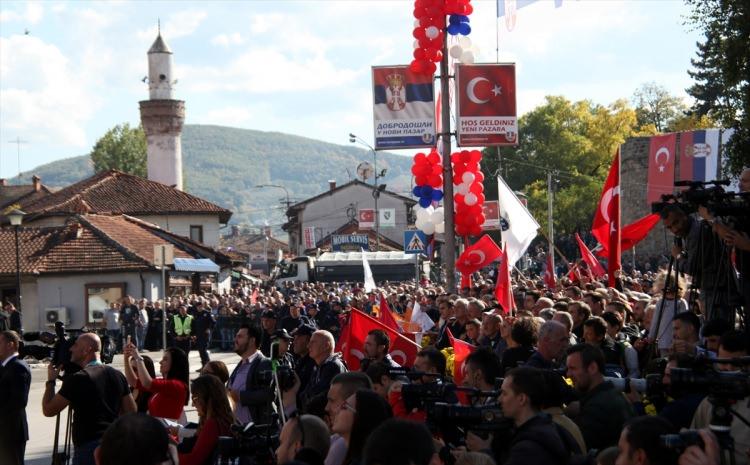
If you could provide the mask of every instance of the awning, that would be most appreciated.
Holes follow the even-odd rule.
[[[209,259],[198,259],[174,258],[174,269],[178,271],[182,271],[202,273],[219,273],[220,267],[211,260]]]

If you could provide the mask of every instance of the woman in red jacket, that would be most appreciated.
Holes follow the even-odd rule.
[[[163,378],[155,378],[150,375],[146,368],[142,357],[134,345],[130,342],[124,349],[125,364],[124,369],[128,382],[140,391],[147,391],[152,393],[148,405],[148,413],[155,417],[165,418],[177,421],[183,417],[183,409],[189,398],[189,364],[187,356],[181,349],[173,347],[167,348],[160,362],[160,371]],[[130,363],[131,358],[135,361],[136,371],[134,371]]]
[[[225,387],[217,377],[212,375],[202,375],[194,380],[191,385],[193,403],[199,416],[199,424],[195,439],[195,444],[189,453],[179,453],[179,465],[207,465],[211,463],[214,451],[218,442],[219,436],[230,436],[230,428],[234,421],[234,417],[228,399]]]

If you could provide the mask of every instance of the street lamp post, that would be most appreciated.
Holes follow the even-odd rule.
[[[366,147],[372,151],[374,162],[374,188],[373,195],[374,199],[376,240],[376,251],[379,251],[380,245],[379,222],[378,200],[379,198],[380,192],[378,184],[378,179],[381,177],[378,172],[377,167],[377,152],[372,146],[362,139],[351,132],[349,138],[350,143],[358,143]]]
[[[22,296],[21,289],[20,266],[19,232],[20,227],[25,213],[19,209],[15,209],[6,215],[9,219],[11,225],[14,226],[15,240],[16,264],[16,275],[17,297],[17,309],[20,313],[22,309]]]

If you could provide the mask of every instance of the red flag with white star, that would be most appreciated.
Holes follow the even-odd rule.
[[[648,170],[647,201],[650,208],[651,203],[660,201],[663,194],[672,194],[674,189],[675,164],[676,132],[663,135],[650,137],[650,144]]]
[[[489,236],[485,234],[475,243],[467,247],[459,257],[456,263],[456,270],[464,274],[477,272],[476,271],[487,266],[501,256],[501,249]]]
[[[601,244],[607,244],[609,253],[608,258],[608,285],[613,288],[615,284],[615,271],[621,269],[621,242],[620,219],[620,152],[618,148],[603,189],[599,205],[596,211],[592,227],[592,233]]]
[[[504,314],[510,314],[511,310],[516,308],[513,296],[510,269],[507,254],[507,243],[503,250],[498,267],[498,276],[495,291],[494,293],[497,300],[502,309]]]

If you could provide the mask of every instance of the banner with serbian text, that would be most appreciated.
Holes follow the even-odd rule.
[[[415,74],[406,66],[372,67],[373,88],[374,137],[376,150],[434,147],[436,143],[435,130],[435,109],[433,76],[426,74]]]
[[[716,180],[718,178],[720,129],[708,129],[680,133],[680,162],[679,177],[681,181],[700,181],[702,182]]]
[[[459,146],[483,147],[488,146],[513,146],[518,144],[518,125],[517,116],[515,63],[508,64],[486,64],[470,65],[462,64],[457,66],[456,77],[458,122],[457,127]]]
[[[672,194],[674,189],[675,153],[677,140],[675,132],[658,136],[652,136],[650,139],[649,158],[648,165],[647,203],[650,205],[655,202],[660,202],[662,194]]]

